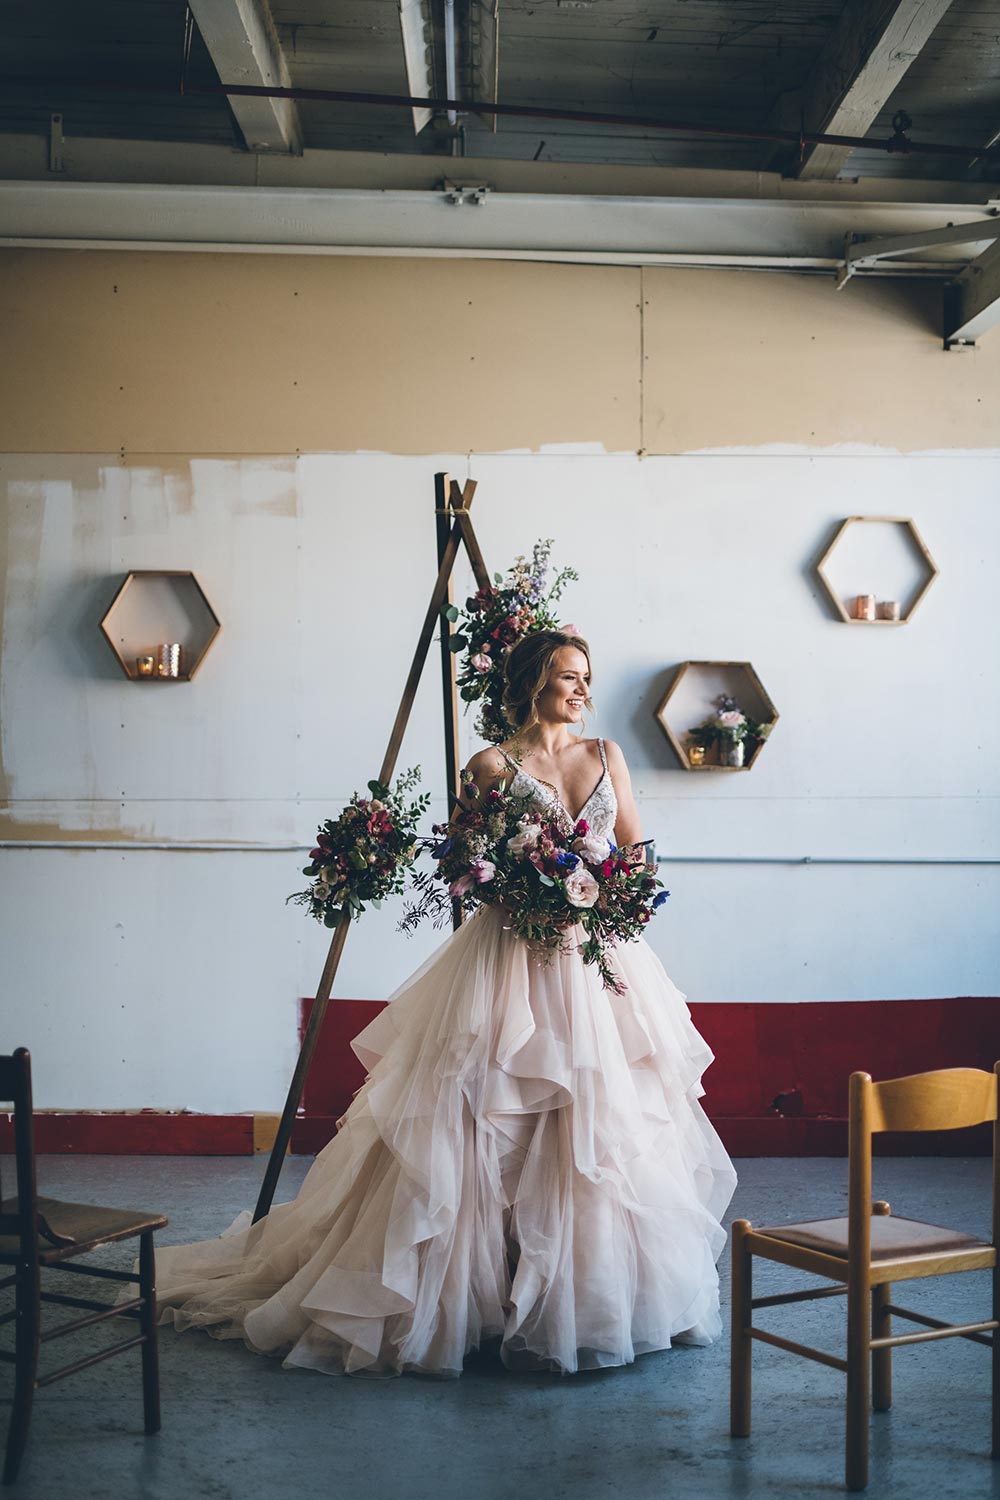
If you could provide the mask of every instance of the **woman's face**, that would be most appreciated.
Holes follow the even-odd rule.
[[[544,686],[536,702],[537,715],[541,721],[572,725],[581,722],[585,703],[589,696],[591,673],[587,657],[579,648],[564,646],[556,651]]]

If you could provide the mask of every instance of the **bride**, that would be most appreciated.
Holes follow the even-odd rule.
[[[574,950],[538,956],[510,931],[501,907],[483,907],[418,969],[352,1045],[370,1073],[328,1146],[318,1155],[297,1196],[251,1227],[246,1213],[219,1239],[157,1252],[161,1319],[244,1340],[252,1349],[321,1371],[460,1374],[465,1355],[485,1341],[498,1339],[505,1364],[566,1372],[622,1364],[677,1341],[706,1345],[721,1333],[716,1262],[726,1239],[720,1221],[736,1183],[731,1163],[699,1103],[700,1078],[713,1056],[692,1025],[684,1000],[642,939],[617,947],[612,960],[627,989],[615,996]],[[575,634],[542,630],[523,639],[507,657],[505,707],[514,732],[503,745],[474,754],[468,766],[481,793],[504,781],[549,816],[572,825],[580,818],[622,846],[642,837],[626,764],[616,744],[572,736],[590,702],[590,648]]]

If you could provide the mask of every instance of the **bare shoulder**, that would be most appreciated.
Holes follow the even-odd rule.
[[[491,746],[477,752],[470,757],[467,769],[471,772],[476,785],[482,789],[490,786],[509,772],[509,766],[498,749]]]
[[[604,743],[609,773],[619,792],[630,787],[630,775],[624,754],[617,742],[605,739]]]
[[[628,770],[623,751],[616,741],[604,739],[605,752],[608,760],[609,768],[612,772],[618,770]]]

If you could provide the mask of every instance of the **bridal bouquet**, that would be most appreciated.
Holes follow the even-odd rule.
[[[412,881],[420,899],[406,911],[400,927],[410,931],[427,915],[439,926],[450,913],[453,899],[469,911],[482,903],[503,905],[513,932],[541,951],[579,951],[586,964],[597,964],[605,988],[623,994],[625,986],[610,964],[610,952],[617,943],[638,937],[669,893],[645,866],[634,864],[606,838],[596,835],[582,818],[568,833],[541,813],[526,808],[526,799],[512,796],[504,783],[482,798],[468,772],[464,775],[469,804],[461,806],[449,824],[435,825],[436,840],[427,841],[438,868],[432,872],[418,872]],[[575,927],[583,930],[582,942],[568,935]]]
[[[442,611],[446,619],[457,626],[448,643],[454,653],[466,653],[456,678],[463,701],[482,703],[475,725],[477,734],[490,743],[499,743],[508,737],[511,728],[503,713],[504,657],[525,634],[544,629],[565,629],[575,634],[575,627],[560,626],[552,607],[561,597],[567,583],[579,577],[573,568],[563,568],[548,585],[552,539],[536,542],[530,563],[521,555],[508,570],[507,582],[500,573],[494,574],[494,585],[483,588],[466,600],[464,611],[451,604]]]
[[[429,808],[430,794],[422,793],[407,804],[406,797],[419,784],[419,766],[399,775],[393,789],[374,780],[368,783],[370,798],[355,793],[337,818],[321,824],[309,863],[302,871],[313,882],[307,890],[295,893],[287,899],[308,907],[313,917],[332,928],[345,908],[353,918],[364,912],[366,901],[378,908],[386,895],[403,893],[407,871],[412,865],[418,849],[417,821]]]

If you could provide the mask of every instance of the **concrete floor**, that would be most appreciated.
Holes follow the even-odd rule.
[[[755,1355],[755,1429],[749,1441],[728,1438],[728,1338],[709,1350],[682,1349],[643,1357],[630,1368],[567,1377],[510,1374],[492,1358],[476,1357],[459,1381],[350,1379],[284,1369],[235,1343],[161,1330],[163,1431],[147,1441],[142,1434],[138,1356],[126,1354],[38,1393],[22,1476],[11,1494],[28,1500],[67,1491],[80,1500],[112,1495],[127,1500],[276,1500],[306,1495],[368,1500],[593,1500],[685,1500],[689,1497],[808,1500],[842,1493],[843,1378],[830,1370],[759,1345]],[[989,1354],[965,1340],[901,1350],[895,1356],[893,1412],[873,1418],[871,1497],[1000,1500],[1000,1465],[989,1460]],[[53,1196],[161,1210],[171,1219],[163,1244],[213,1236],[256,1197],[263,1159],[49,1157],[39,1161],[40,1190]],[[989,1234],[989,1161],[889,1159],[876,1166],[876,1190],[899,1212]],[[737,1162],[741,1180],[731,1213],[762,1223],[846,1212],[846,1164],[838,1160],[756,1159]],[[959,1321],[988,1316],[989,1277],[984,1273],[907,1286],[904,1304]],[[834,1352],[843,1350],[843,1303],[833,1299],[759,1314],[762,1325]],[[757,1294],[790,1289],[797,1274],[758,1262]],[[278,1196],[292,1196],[309,1163],[293,1157],[285,1166]],[[68,1342],[45,1350],[49,1365],[67,1360]],[[104,1252],[106,1263],[125,1263],[127,1255],[116,1247]],[[96,1332],[79,1335],[76,1348],[100,1342]],[[728,1265],[723,1261],[723,1299],[728,1308]]]

